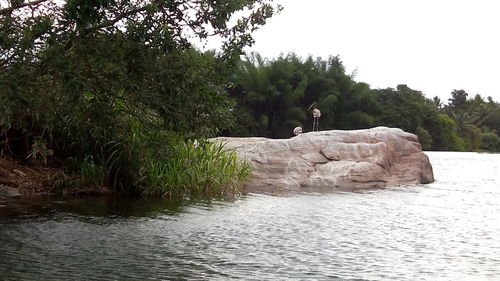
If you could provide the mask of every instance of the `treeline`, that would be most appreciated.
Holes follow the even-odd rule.
[[[312,114],[306,110],[315,100],[322,113],[319,123],[322,130],[333,129],[358,129],[379,126],[397,127],[409,132],[417,134],[424,148],[428,150],[476,151],[500,151],[500,105],[489,97],[485,100],[479,94],[471,98],[464,90],[454,90],[446,104],[437,97],[430,99],[424,96],[422,92],[412,89],[405,85],[399,85],[395,88],[379,89],[371,89],[368,84],[355,81],[353,76],[346,73],[345,67],[337,55],[326,59],[309,57],[304,59],[292,54],[269,60],[262,58],[258,53],[252,53],[240,62],[238,69],[230,78],[234,86],[230,90],[230,94],[238,102],[232,112],[236,120],[235,125],[224,134],[234,136],[264,136],[274,138],[286,138],[291,136],[294,127],[301,126],[306,132],[312,129]]]

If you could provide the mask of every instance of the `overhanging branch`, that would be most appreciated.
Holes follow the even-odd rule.
[[[138,7],[140,8],[133,9],[129,11],[122,13],[118,15],[113,19],[100,24],[92,27],[85,31],[91,33],[100,30],[100,29],[112,26],[122,19],[132,15],[138,14],[137,13],[145,11],[148,7]]]
[[[48,1],[50,0],[37,0],[35,1],[22,3],[18,5],[10,7],[0,9],[0,15],[6,14],[18,9],[25,7],[29,7],[37,5],[44,2]]]

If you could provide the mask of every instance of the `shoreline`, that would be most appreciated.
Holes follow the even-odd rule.
[[[28,196],[61,195],[73,196],[94,195],[98,196],[116,194],[113,190],[107,187],[87,186],[73,189],[68,192],[64,190],[58,190],[55,186],[57,174],[64,170],[62,165],[45,165],[36,161],[23,161],[18,159],[7,157],[0,157],[0,201],[13,198],[23,198]]]

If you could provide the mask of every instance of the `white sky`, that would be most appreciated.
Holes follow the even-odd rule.
[[[472,96],[478,93],[484,97],[492,96],[495,101],[500,102],[500,1],[496,0],[306,0],[275,0],[284,6],[284,10],[255,33],[256,44],[245,50],[259,52],[266,58],[276,57],[281,53],[294,52],[303,57],[309,55],[325,57],[339,54],[349,73],[357,69],[356,80],[370,84],[372,88],[396,87],[397,84],[406,84],[413,89],[420,90],[428,97],[439,96],[445,103],[453,89],[464,89]]]

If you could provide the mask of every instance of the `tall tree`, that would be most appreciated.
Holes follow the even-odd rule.
[[[53,127],[70,120],[83,127],[90,121],[104,132],[117,124],[116,119],[132,115],[144,122],[167,129],[194,135],[209,135],[226,126],[231,107],[225,93],[222,73],[228,70],[228,65],[238,58],[243,47],[254,43],[251,34],[280,8],[267,0],[226,0],[222,1],[168,0],[134,1],[90,0],[69,0],[65,2],[46,0],[0,2],[0,91],[1,109],[0,127],[4,130],[14,128],[31,133],[49,136]],[[194,41],[215,37],[223,42],[222,52],[201,54],[192,47]]]
[[[133,149],[145,145],[138,141],[139,134],[150,134],[152,139],[174,138],[179,135],[183,138],[201,138],[213,135],[230,125],[233,105],[227,94],[225,77],[242,52],[242,48],[253,43],[252,33],[281,8],[268,0],[56,0],[0,1],[0,150],[6,151],[20,143],[23,148],[16,151],[27,157],[37,142],[43,142],[42,147],[53,149],[56,155],[71,162],[83,163],[85,159],[98,159],[116,181],[137,183],[139,170],[131,160],[133,155],[143,157]],[[223,43],[221,51],[200,53],[193,44],[213,37]],[[150,145],[151,149],[168,150],[164,145]],[[120,161],[128,166],[117,167],[116,163]],[[135,171],[135,175],[123,173],[127,170]]]

